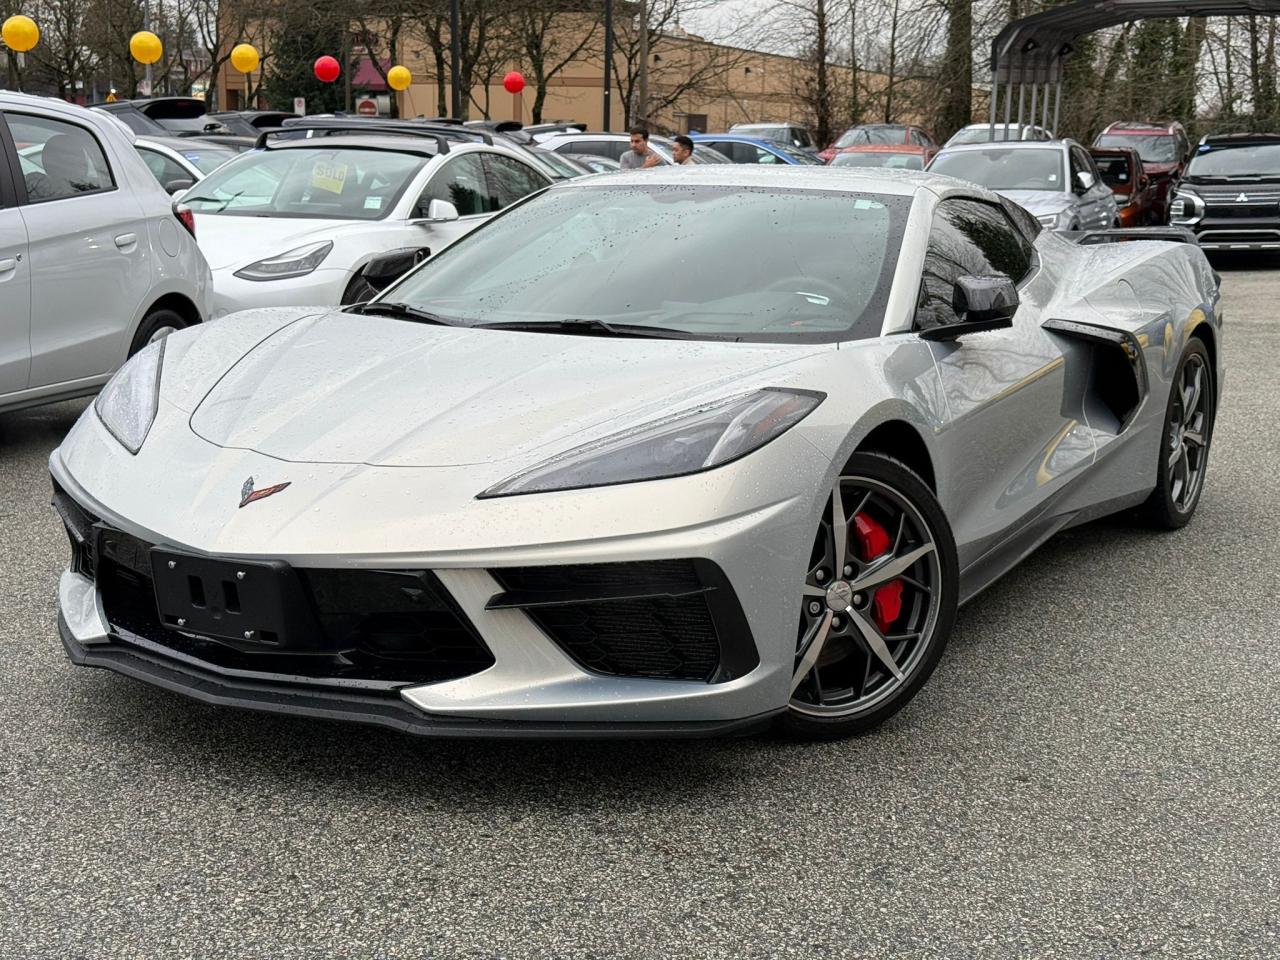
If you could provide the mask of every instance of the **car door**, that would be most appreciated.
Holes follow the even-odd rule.
[[[30,361],[30,283],[28,241],[25,224],[17,203],[16,178],[14,172],[18,167],[18,160],[0,117],[0,397],[25,389],[28,385]]]
[[[1088,425],[1065,409],[1064,399],[1074,368],[1064,352],[1072,347],[1043,330],[1044,306],[1054,294],[1054,281],[1043,272],[1033,248],[1000,207],[976,199],[942,200],[935,213],[926,255],[916,319],[917,330],[958,322],[953,306],[959,277],[1006,274],[1019,283],[1020,303],[1011,327],[931,343],[950,418],[936,435],[941,457],[948,465],[949,484],[939,491],[955,532],[962,568],[974,563],[1031,524],[1072,476],[1092,462],[1096,449]]]
[[[11,136],[20,149],[23,177],[18,186],[19,204],[28,234],[32,312],[30,386],[37,387],[88,379],[107,374],[119,364],[121,339],[136,317],[152,284],[147,225],[141,205],[128,187],[117,180],[106,148],[91,128],[60,116],[11,111],[4,114]]]
[[[1116,213],[1114,196],[1110,188],[1103,182],[1091,158],[1079,145],[1072,145],[1070,149],[1071,187],[1076,197],[1081,227],[1087,229],[1107,228],[1112,226]],[[1088,186],[1081,180],[1081,174],[1085,175]]]
[[[434,253],[468,233],[489,218],[499,207],[498,199],[490,185],[480,151],[453,154],[437,169],[423,190],[411,214],[411,219],[426,219],[431,200],[437,199],[449,202],[458,210],[458,220],[425,223],[429,232],[426,244]]]

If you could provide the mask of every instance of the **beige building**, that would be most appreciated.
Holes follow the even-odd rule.
[[[811,111],[802,94],[812,75],[812,65],[799,59],[711,43],[692,35],[682,33],[662,36],[649,51],[649,123],[656,129],[678,132],[723,130],[735,123],[759,121],[797,121],[811,124]],[[570,65],[548,81],[542,119],[582,121],[599,130],[603,121],[603,56],[601,31],[597,27],[590,42]],[[531,123],[535,93],[529,66],[516,60],[493,66],[490,82],[476,85],[471,91],[470,116]],[[441,102],[448,104],[451,96],[446,77],[443,91],[436,76],[434,54],[425,40],[411,35],[403,41],[396,61],[411,69],[413,85],[396,95],[401,117],[439,116]],[[638,57],[628,61],[623,37],[615,54],[610,129],[622,129],[628,117],[640,114],[628,110],[628,97],[638,101]],[[866,119],[883,119],[883,97],[890,80],[883,74],[860,72],[859,86]],[[384,106],[387,91],[377,70],[367,61],[352,75],[353,107],[367,97]],[[245,78],[226,65],[219,75],[219,101],[231,108],[244,104]],[[831,64],[828,68],[837,105],[848,101],[852,72],[848,67]],[[526,76],[526,89],[513,96],[502,87],[502,78],[512,69]],[[895,111],[895,121],[920,122],[913,112]],[[898,88],[905,89],[910,82],[899,81]]]

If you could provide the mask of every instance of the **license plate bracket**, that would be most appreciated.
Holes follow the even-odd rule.
[[[151,568],[160,623],[167,628],[204,636],[247,650],[295,649],[316,644],[320,638],[308,599],[293,567],[282,561],[243,561],[212,558],[157,547],[150,550]]]

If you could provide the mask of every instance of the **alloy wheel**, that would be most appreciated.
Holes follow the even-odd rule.
[[[936,631],[942,592],[940,555],[935,539],[918,507],[891,486],[870,477],[843,476],[835,484],[816,538],[804,583],[790,706],[793,711],[817,717],[836,717],[857,714],[873,709],[904,686],[925,656]]]
[[[1206,470],[1212,414],[1212,399],[1207,368],[1202,355],[1189,352],[1182,367],[1177,386],[1177,393],[1168,425],[1166,448],[1170,499],[1179,512],[1186,513],[1193,509],[1202,487]]]

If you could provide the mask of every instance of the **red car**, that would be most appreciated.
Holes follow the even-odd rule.
[[[1093,147],[1090,151],[1104,183],[1112,189],[1117,206],[1120,227],[1138,227],[1158,224],[1162,222],[1160,213],[1157,208],[1157,190],[1151,178],[1146,172],[1138,152],[1131,147],[1103,148]]]
[[[1155,208],[1158,224],[1168,222],[1168,206],[1182,177],[1191,152],[1190,145],[1185,129],[1179,122],[1160,123],[1142,122],[1115,122],[1106,127],[1094,142],[1094,147],[1131,147],[1137,150],[1156,191]]]
[[[840,166],[878,167],[892,169],[904,169],[923,170],[935,151],[929,151],[924,147],[907,144],[869,144],[840,149],[828,165]]]
[[[839,153],[846,150],[878,145],[893,146],[913,146],[923,149],[926,164],[938,150],[938,146],[931,136],[922,128],[909,124],[888,124],[879,123],[857,125],[847,130],[832,144],[817,155],[827,164]]]

